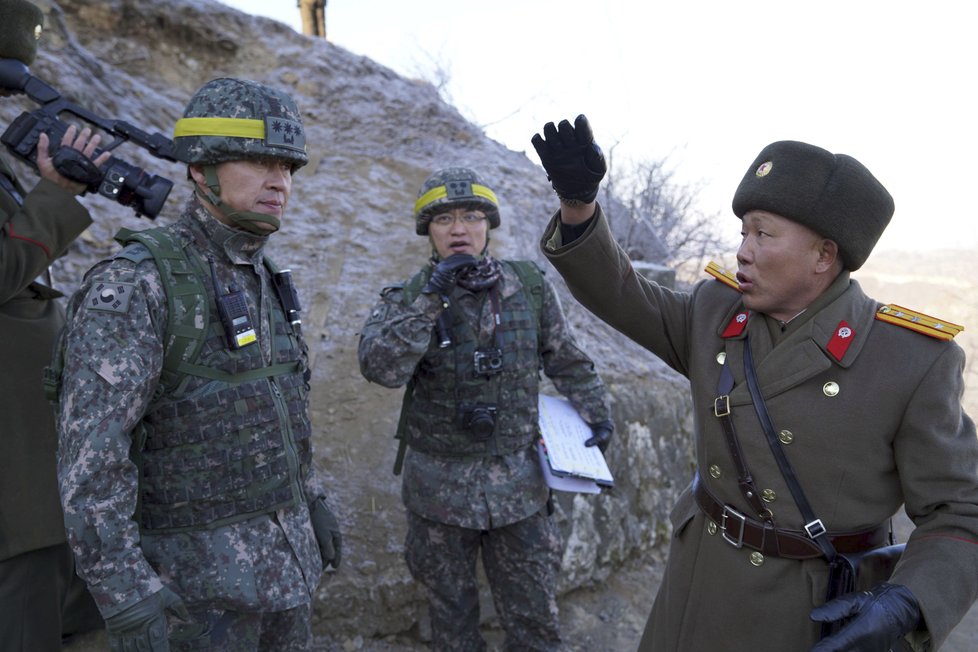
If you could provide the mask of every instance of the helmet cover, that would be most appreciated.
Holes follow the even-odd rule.
[[[497,198],[493,190],[486,185],[478,173],[468,167],[451,167],[436,171],[423,182],[414,206],[417,235],[427,235],[430,221],[432,217],[450,207],[469,206],[483,211],[487,214],[490,228],[497,228],[500,224],[500,216]]]
[[[297,105],[288,94],[257,82],[231,78],[218,78],[207,83],[196,92],[187,105],[182,119],[177,122],[174,131],[174,154],[177,159],[188,164],[212,165],[228,161],[265,157],[274,157],[292,161],[295,170],[308,162],[305,144],[305,132]]]

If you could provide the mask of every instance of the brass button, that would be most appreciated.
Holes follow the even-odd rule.
[[[830,381],[826,383],[823,387],[823,393],[828,397],[833,397],[839,394],[840,389],[838,383]]]
[[[720,351],[716,356],[716,360],[718,364],[723,365],[725,361],[726,356],[726,352],[724,351]]]
[[[709,472],[712,478],[717,479],[721,478],[722,472],[719,466],[714,464],[709,467]]]
[[[782,443],[787,445],[792,443],[794,439],[794,434],[790,431],[785,429],[780,431],[779,435],[779,439]]]
[[[707,529],[708,534],[712,536],[717,534],[718,528],[717,524],[711,520],[708,522]]]
[[[764,489],[761,494],[762,500],[768,503],[772,503],[777,499],[776,492],[770,489]]]
[[[762,566],[764,562],[764,556],[762,553],[755,551],[750,554],[750,563],[755,566],[758,567]]]

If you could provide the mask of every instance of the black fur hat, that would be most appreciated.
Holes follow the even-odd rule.
[[[764,210],[802,224],[837,244],[845,268],[852,271],[862,266],[889,222],[894,210],[894,202],[888,191],[858,160],[843,154],[834,154],[819,147],[796,141],[779,141],[766,146],[753,162],[736,190],[732,204],[734,213],[741,219],[750,210]]]

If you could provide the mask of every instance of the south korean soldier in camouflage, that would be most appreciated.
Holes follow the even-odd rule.
[[[484,651],[480,630],[476,562],[479,552],[506,636],[506,650],[556,650],[561,646],[555,588],[563,545],[550,513],[549,490],[544,480],[537,452],[539,376],[541,369],[593,428],[587,445],[606,447],[613,432],[607,391],[586,354],[577,346],[554,289],[534,262],[497,260],[488,252],[489,231],[501,224],[497,196],[473,169],[454,167],[437,171],[424,182],[415,206],[416,234],[429,236],[434,254],[421,271],[405,283],[384,288],[364,325],[359,346],[360,371],[369,381],[393,388],[408,385],[397,435],[404,449],[402,495],[407,511],[406,561],[412,576],[428,588],[433,650]]]
[[[252,81],[222,78],[207,83],[195,93],[174,130],[175,156],[187,164],[194,191],[177,223],[116,236],[125,248],[91,269],[71,302],[52,377],[58,404],[59,457],[58,474],[69,542],[106,622],[112,650],[306,650],[311,643],[311,601],[325,566],[340,564],[340,533],[312,463],[308,394],[307,349],[299,327],[298,301],[288,273],[279,271],[263,253],[269,235],[279,228],[290,195],[293,173],[308,161],[301,115],[289,95]]]

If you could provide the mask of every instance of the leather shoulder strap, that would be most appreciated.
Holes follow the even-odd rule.
[[[817,543],[826,559],[830,562],[835,558],[836,552],[828,535],[827,529],[816,515],[799,483],[796,475],[779,442],[771,419],[760,391],[754,367],[749,338],[745,339],[744,354],[744,363],[747,382],[755,410],[760,421],[771,451],[788,486],[805,522],[804,529],[810,538]]]

